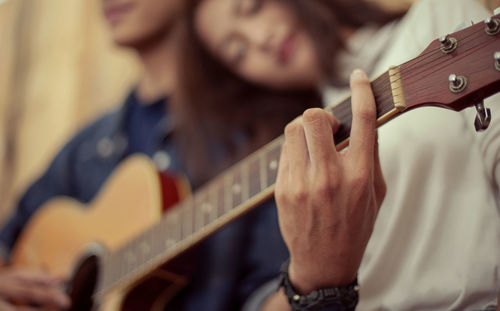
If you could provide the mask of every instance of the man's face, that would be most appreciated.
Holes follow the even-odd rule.
[[[182,0],[101,0],[102,8],[104,16],[110,27],[113,39],[117,44],[132,47],[141,45],[168,31],[175,21],[181,9]]]

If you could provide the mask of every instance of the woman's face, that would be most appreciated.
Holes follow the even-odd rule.
[[[175,21],[180,11],[181,5],[183,0],[101,0],[103,13],[110,27],[113,39],[117,44],[127,46],[138,46],[160,35],[164,32],[168,31]]]
[[[314,46],[310,38],[290,9],[279,1],[273,0],[202,0],[195,13],[195,28],[202,41],[212,53],[235,72],[244,78],[255,83],[278,89],[283,89],[295,87],[311,87],[319,81],[320,71]]]

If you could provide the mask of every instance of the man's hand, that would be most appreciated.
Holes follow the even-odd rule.
[[[70,305],[70,298],[60,290],[61,280],[41,272],[26,271],[8,267],[4,267],[0,269],[0,311],[40,310],[58,310],[67,309]]]
[[[364,73],[358,70],[351,75],[352,107],[353,117],[349,148],[341,152],[336,151],[333,139],[340,123],[330,114],[320,109],[308,109],[302,117],[291,122],[285,129],[285,143],[283,147],[275,192],[282,234],[290,252],[291,260],[289,270],[290,280],[297,290],[304,293],[320,288],[347,285],[354,280],[369,238],[372,232],[375,220],[386,191],[378,157],[378,146],[376,142],[376,111],[374,99],[368,79]]]

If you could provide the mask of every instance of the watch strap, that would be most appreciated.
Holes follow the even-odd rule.
[[[354,310],[358,302],[359,296],[359,288],[357,278],[350,284],[346,286],[325,288],[314,290],[306,295],[299,294],[290,282],[288,271],[290,261],[289,259],[283,263],[280,272],[280,284],[283,289],[293,311],[321,311],[325,310],[334,311],[341,311]]]

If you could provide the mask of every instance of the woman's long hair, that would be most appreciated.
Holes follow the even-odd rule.
[[[179,67],[179,87],[174,99],[173,108],[178,119],[175,136],[180,147],[186,168],[195,184],[203,183],[219,171],[282,133],[286,124],[310,107],[322,107],[321,96],[316,89],[307,89],[284,91],[273,90],[244,80],[233,73],[219,61],[206,49],[195,31],[194,16],[197,5],[204,0],[186,0],[186,14],[181,32],[181,55]],[[292,8],[314,40],[320,61],[325,76],[335,77],[335,69],[332,60],[342,45],[338,31],[339,25],[358,27],[367,23],[384,23],[395,18],[395,15],[386,14],[376,8],[356,0],[260,0],[264,1],[281,1]]]

